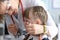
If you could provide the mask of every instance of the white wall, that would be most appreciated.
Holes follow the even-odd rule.
[[[57,25],[59,22],[60,10],[60,9],[57,9],[53,8],[52,4],[53,6],[53,0],[43,0],[44,2],[47,6],[47,8],[54,20]]]

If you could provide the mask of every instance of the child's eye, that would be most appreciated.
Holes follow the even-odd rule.
[[[30,20],[28,19],[24,19],[25,22],[30,22]]]

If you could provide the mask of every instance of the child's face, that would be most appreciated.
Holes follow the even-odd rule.
[[[38,18],[36,20],[32,20],[30,17],[30,19],[24,18],[24,24],[26,25],[27,24],[31,24],[29,23],[34,24],[42,24],[41,20]]]

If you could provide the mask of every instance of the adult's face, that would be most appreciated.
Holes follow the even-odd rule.
[[[0,14],[4,14],[6,10],[6,2],[0,2]]]
[[[9,11],[8,9],[8,14],[11,15],[13,14],[13,12],[17,13],[18,12],[18,8],[19,0],[9,0],[9,2],[11,5],[11,7]],[[1,2],[0,5],[0,14],[4,14],[5,13],[7,8],[8,8],[7,3],[7,1],[3,1],[5,2]]]

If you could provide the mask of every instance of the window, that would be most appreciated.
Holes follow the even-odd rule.
[[[53,0],[53,8],[60,8],[60,0]]]

